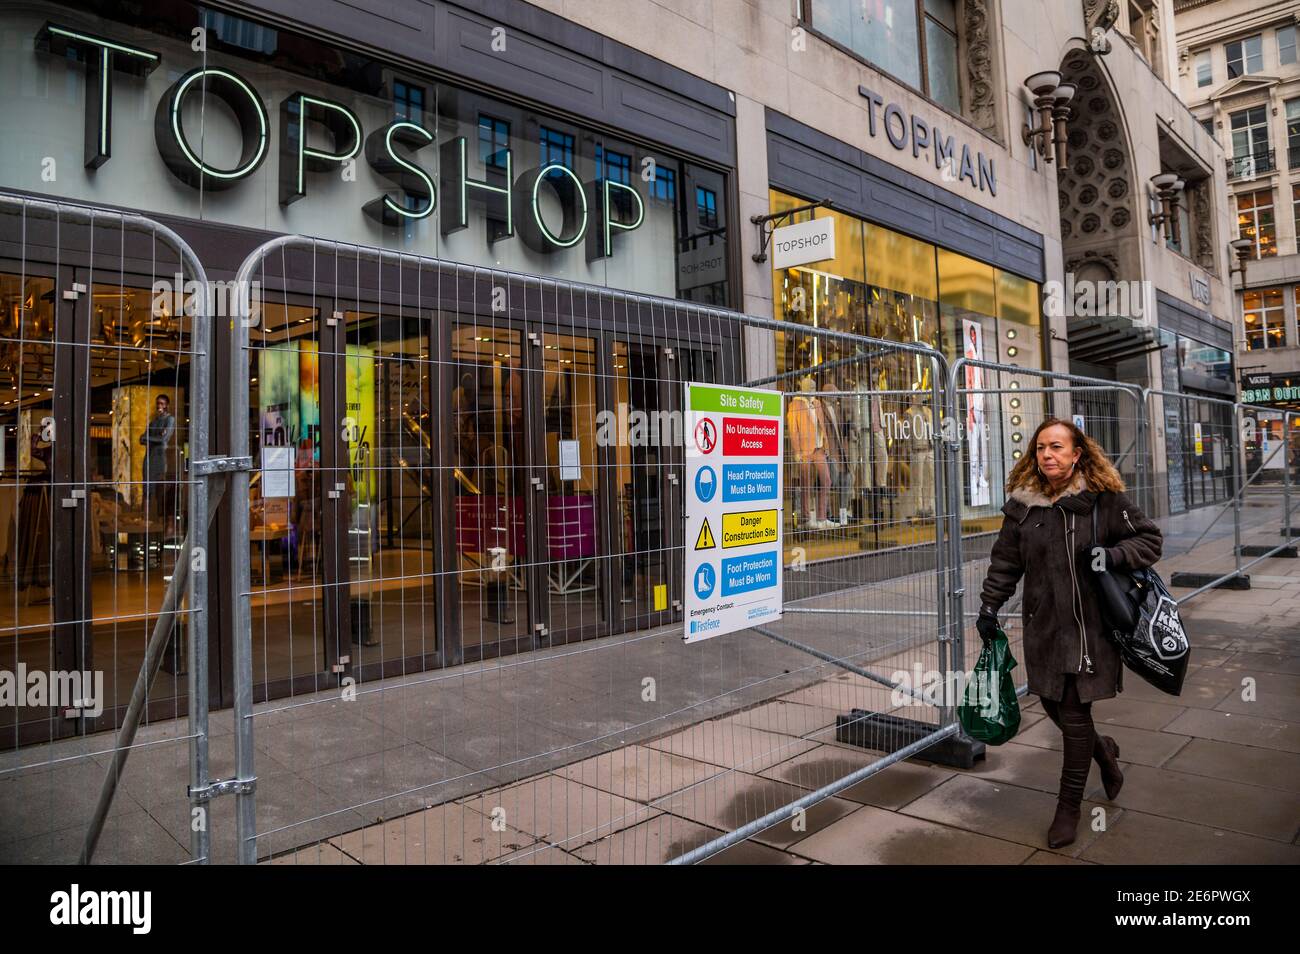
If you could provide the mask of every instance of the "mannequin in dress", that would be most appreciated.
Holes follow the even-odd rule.
[[[914,515],[920,517],[934,517],[934,479],[933,418],[930,408],[926,405],[923,392],[918,392],[911,398],[911,405],[907,411],[909,440],[911,452],[911,484],[915,506]]]
[[[787,413],[787,423],[792,454],[798,466],[799,483],[804,498],[802,505],[807,513],[798,515],[803,518],[805,528],[821,530],[839,528],[838,522],[827,519],[831,479],[828,458],[831,437],[828,432],[828,422],[822,402],[815,394],[816,386],[812,375],[807,375],[800,380],[800,393],[791,400]],[[815,480],[815,503],[813,500]]]

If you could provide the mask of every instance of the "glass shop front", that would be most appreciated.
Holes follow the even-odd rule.
[[[1,12],[0,126],[30,133],[0,137],[0,190],[165,217],[201,255],[211,277],[229,278],[245,254],[275,233],[307,235],[479,267],[452,298],[416,260],[383,269],[343,253],[286,254],[267,262],[249,352],[218,359],[213,406],[229,406],[229,362],[246,361],[252,389],[246,413],[253,462],[250,553],[218,555],[213,586],[228,587],[232,559],[251,561],[256,697],[335,686],[341,673],[374,678],[613,633],[669,620],[679,584],[670,560],[680,489],[667,475],[676,448],[595,439],[602,411],[620,428],[679,403],[680,381],[735,378],[737,343],[664,318],[663,305],[610,306],[602,288],[723,306],[733,303],[729,171],[626,135],[254,20],[179,1],[144,16],[130,3],[30,4]],[[169,281],[182,268],[170,249],[131,250],[116,225],[72,226],[41,245],[27,242],[23,215],[0,212],[0,634],[6,667],[105,669],[107,706],[92,728],[109,728],[125,705],[186,533],[193,328]],[[0,748],[74,731],[47,708],[0,708]],[[151,718],[184,714],[184,632],[176,632],[150,699]],[[212,614],[214,705],[229,704],[229,621]],[[533,276],[521,307],[493,308],[493,274]],[[70,507],[60,487],[82,491]]]

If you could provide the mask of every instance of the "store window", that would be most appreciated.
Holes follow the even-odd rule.
[[[1196,54],[1195,63],[1196,84],[1199,89],[1212,85],[1213,74],[1212,69],[1212,50],[1202,50]]]
[[[961,111],[958,29],[956,0],[813,0],[803,5],[805,22],[815,32],[913,88],[919,90],[944,107],[956,113]]]
[[[964,356],[1032,368],[1042,367],[1039,284],[979,261],[831,209],[800,213],[790,221],[834,220],[835,258],[773,272],[774,311],[779,320],[893,341],[923,343],[940,351],[950,361]],[[838,445],[846,466],[829,468],[833,474],[848,473],[858,494],[828,512],[843,525],[835,532],[864,548],[912,541],[896,528],[933,516],[932,465],[925,436],[917,437],[915,421],[933,417],[928,397],[934,383],[932,364],[921,354],[884,349],[863,356],[855,345],[823,341],[817,337],[793,331],[777,334],[777,372],[790,394],[802,390],[807,376],[824,412],[839,423],[844,439]],[[989,518],[1008,465],[1014,462],[1016,428],[1029,422],[1014,389],[1001,390],[997,371],[971,367],[973,386],[983,393],[962,405],[964,518]],[[769,202],[774,213],[806,205],[808,200],[773,190]],[[801,539],[797,532],[789,538],[815,560],[817,543]],[[787,508],[791,514],[802,513],[796,477]]]
[[[1225,44],[1225,54],[1227,62],[1227,75],[1230,80],[1244,75],[1263,72],[1262,35],[1256,35]]]
[[[1258,259],[1277,255],[1277,249],[1272,190],[1262,190],[1254,192],[1236,194],[1239,237],[1251,239],[1253,245],[1253,257]]]
[[[1286,347],[1288,337],[1283,288],[1262,289],[1248,290],[1244,293],[1243,309],[1247,349],[1253,350]]]
[[[1231,385],[1233,380],[1232,355],[1229,351],[1180,335],[1177,339],[1179,368],[1183,372],[1217,379]]]

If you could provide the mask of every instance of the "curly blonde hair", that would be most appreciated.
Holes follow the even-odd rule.
[[[1028,443],[1028,449],[1010,472],[1006,487],[1008,492],[1023,487],[1035,490],[1046,496],[1051,496],[1051,486],[1038,468],[1036,452],[1037,440],[1043,430],[1052,426],[1061,426],[1070,432],[1074,446],[1081,449],[1076,471],[1083,476],[1089,490],[1096,492],[1109,491],[1118,493],[1125,490],[1124,481],[1100,445],[1072,422],[1049,416],[1037,427]]]

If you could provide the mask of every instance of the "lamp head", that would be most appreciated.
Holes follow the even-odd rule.
[[[1033,74],[1025,80],[1024,85],[1035,97],[1051,96],[1061,83],[1061,76],[1059,72],[1054,70],[1049,70]]]

